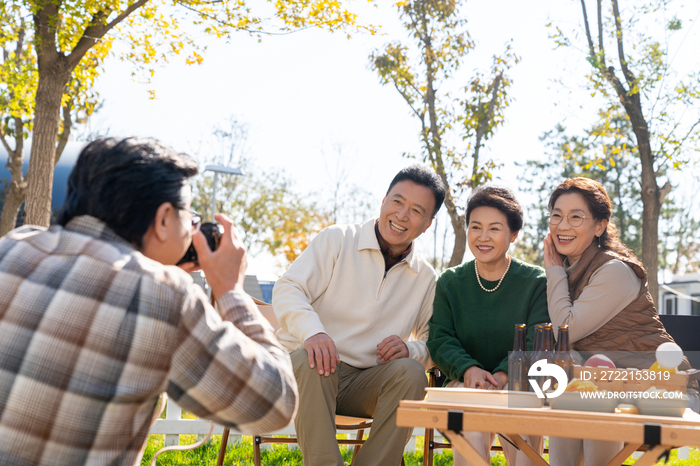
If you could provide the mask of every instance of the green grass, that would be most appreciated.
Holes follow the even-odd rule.
[[[158,466],[178,466],[182,465],[215,466],[221,442],[221,435],[215,435],[203,446],[193,451],[179,452],[165,452],[159,456],[157,462]],[[262,466],[299,466],[303,465],[301,452],[297,449],[291,449],[285,444],[274,444],[267,448],[263,449],[261,454]],[[252,437],[244,436],[240,442],[229,442],[229,447],[224,462],[225,466],[243,466],[253,465],[253,452]],[[154,453],[164,446],[164,435],[151,435],[140,466],[148,466]],[[696,466],[700,464],[700,449],[691,448],[689,460],[678,460],[675,449],[671,454],[671,458],[667,465],[672,466]],[[434,466],[451,466],[453,462],[452,450],[442,450],[434,455]],[[421,438],[418,438],[419,449],[416,453],[404,455],[406,466],[421,466],[423,461]],[[491,466],[506,466],[507,464],[502,454],[498,453],[491,460]],[[344,461],[349,466],[351,459],[352,447],[341,447]],[[180,444],[191,444],[196,442],[196,435],[182,435]],[[628,460],[625,465],[634,464],[634,460]],[[659,465],[664,463],[660,460]]]

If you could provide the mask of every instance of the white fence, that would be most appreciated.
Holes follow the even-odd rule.
[[[211,426],[211,421],[196,419],[182,419],[182,409],[174,402],[168,400],[165,419],[157,419],[148,433],[165,435],[165,446],[179,445],[179,435],[194,434],[201,436],[207,435]],[[416,451],[416,439],[425,435],[424,428],[415,428],[409,441],[405,448],[407,454]],[[254,435],[250,433],[245,433],[230,431],[229,445],[241,440],[241,435]],[[295,435],[293,423],[284,429],[271,433],[273,435]],[[689,447],[678,448],[678,459],[689,459]],[[223,426],[216,424],[212,435],[221,435],[223,431]],[[435,430],[435,442],[441,442],[445,441],[439,432]],[[637,458],[641,457],[641,452],[635,452],[632,457]],[[262,448],[269,447],[269,444],[263,444]],[[345,433],[343,430],[338,432]]]
[[[182,419],[182,410],[176,403],[169,399],[166,408],[166,415],[165,419],[158,419],[151,428],[149,433],[165,435],[165,446],[176,445],[179,443],[179,435],[190,434],[196,434],[202,436],[206,435],[209,431],[211,425],[211,421],[196,419]],[[424,429],[420,428],[416,428],[413,432],[411,439],[404,450],[409,453],[416,450],[416,443],[417,437],[424,437]],[[284,429],[271,433],[273,435],[288,435],[295,436],[295,432],[293,423]],[[229,444],[233,443],[240,440],[241,435],[253,435],[253,433],[245,432],[236,432],[232,430],[230,433]],[[221,435],[223,431],[223,427],[217,424],[214,428],[213,435]],[[436,441],[441,442],[443,439],[440,434],[436,432]],[[347,431],[347,433],[356,433],[356,431]],[[345,431],[338,431],[341,433],[346,433]],[[263,447],[268,446],[265,443]]]

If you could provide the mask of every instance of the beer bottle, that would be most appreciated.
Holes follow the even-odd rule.
[[[543,349],[546,348],[551,352],[553,357],[555,341],[554,339],[552,323],[548,322],[548,323],[543,324]]]
[[[513,350],[509,355],[508,362],[508,390],[515,391],[527,391],[529,387],[527,380],[528,370],[528,358],[526,352],[526,324],[516,324],[515,328]]]
[[[555,354],[555,363],[562,368],[566,372],[568,380],[571,381],[573,377],[573,372],[574,360],[571,354],[568,325],[559,326],[558,336]]]
[[[543,324],[538,324],[535,328],[534,343],[532,352],[529,354],[528,363],[528,369],[533,363],[537,361],[535,358],[536,354],[541,351],[543,330]],[[532,387],[528,383],[527,390],[531,392],[533,391]]]
[[[535,329],[535,339],[532,353],[530,357],[530,365],[540,359],[536,357],[542,350],[543,346],[543,342],[544,324],[538,324]]]
[[[542,331],[540,339],[540,347],[539,351],[535,351],[531,359],[531,365],[543,359],[548,363],[553,363],[554,359],[552,326],[550,322],[542,325]],[[535,379],[540,387],[544,387],[547,380],[550,380],[548,391],[553,390],[553,385],[557,381],[547,376],[536,376]]]
[[[547,323],[543,325],[542,348],[542,353],[544,358],[548,360],[549,363],[553,362],[554,344],[553,332],[551,323]]]

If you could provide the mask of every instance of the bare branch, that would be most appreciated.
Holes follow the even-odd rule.
[[[15,151],[11,150],[7,141],[3,126],[0,126],[0,138],[4,147],[8,153],[8,160],[6,166],[10,167],[10,158],[22,154],[23,148],[23,123],[21,117],[15,115]],[[25,34],[24,19],[21,20],[21,25],[18,31],[17,45],[15,53],[15,66],[17,70],[21,69],[22,51]],[[12,99],[16,97],[13,90]],[[7,52],[4,48],[2,52]]]
[[[598,68],[603,75],[613,86],[620,99],[623,106],[627,106],[627,91],[615,74],[613,67],[607,67],[606,63],[603,39],[603,24],[601,0],[597,0],[597,17],[599,40],[599,60]],[[582,9],[583,11],[584,21],[591,59],[595,62],[596,56],[591,34],[585,4],[585,0],[581,0]]]
[[[4,147],[8,153],[8,158],[5,166],[9,168],[12,175],[15,175],[11,166],[18,164],[18,160],[23,154],[23,145],[24,141],[22,136],[24,123],[20,117],[15,117],[15,150],[11,149],[6,139],[6,135],[0,126],[0,139]],[[21,165],[20,167],[20,178],[21,176]]]
[[[205,13],[192,7],[180,2],[178,6],[194,12],[203,18],[215,21],[222,25],[236,30],[258,34],[261,34],[269,36],[283,36],[292,34],[321,25],[330,25],[331,21],[318,22],[316,26],[312,25],[284,32],[270,32],[259,29],[255,30],[248,29],[247,27],[241,27],[222,20],[213,15]]]
[[[659,202],[661,204],[663,203],[667,195],[671,192],[672,188],[670,181],[666,181],[664,185],[658,190]]]
[[[502,80],[502,73],[499,73],[494,80],[492,95],[485,118],[480,123],[477,129],[475,149],[473,157],[473,165],[471,182],[475,179],[478,172],[478,166],[479,152],[481,144],[481,141],[493,116],[495,105],[497,100],[499,87]],[[471,183],[470,181],[471,188],[476,188]]]
[[[148,2],[148,0],[139,0],[128,7],[112,21],[103,25],[104,20],[113,12],[110,10],[101,10],[95,14],[91,23],[85,30],[82,36],[67,58],[70,66],[75,67],[91,47],[108,32],[127,17],[134,11]]]
[[[585,2],[585,0],[581,0],[581,4],[582,8],[584,23],[585,30],[589,48],[590,59],[594,60],[596,55],[589,24]]]
[[[63,127],[56,150],[54,160],[54,168],[59,160],[66,146],[69,139],[70,134],[72,127],[72,119],[71,112],[73,101],[71,98],[68,103],[64,106],[62,110],[63,114]]]
[[[17,45],[15,55],[18,66],[19,64],[20,58],[22,54],[23,43],[25,34],[24,22],[23,18],[21,21],[21,25],[18,31]]]
[[[415,115],[421,118],[421,114],[414,106],[411,102],[412,98],[406,91],[400,87],[396,79],[391,79],[395,87],[400,94],[405,100]],[[412,89],[416,91],[419,96],[423,97],[423,100],[425,100],[425,96],[423,96],[417,88],[411,83],[409,85]]]
[[[24,123],[21,117],[15,117],[15,127],[17,136],[15,138],[16,143],[15,146],[15,151],[17,155],[22,155],[24,148],[23,149],[24,139],[23,135],[24,127]]]
[[[676,129],[680,126],[681,122],[682,121],[678,120],[674,124],[671,130],[668,131],[667,134],[666,140],[668,140],[672,137],[675,132]],[[658,152],[662,154],[665,152],[666,145],[666,141],[662,141]],[[654,157],[657,158],[657,156]],[[692,132],[692,127],[691,130]],[[675,154],[675,149],[674,152]]]
[[[10,155],[14,152],[10,147],[8,143],[7,144],[6,136],[2,130],[2,128],[0,128],[0,141],[8,153],[8,155]],[[8,165],[9,163],[9,157],[8,159]],[[8,166],[7,163],[6,166]]]
[[[693,124],[686,134],[681,140],[681,144],[685,142],[696,127],[700,124],[700,119]]]
[[[601,0],[597,0],[597,14],[598,20],[597,18],[598,30],[598,37],[600,53],[601,58],[600,59],[601,65],[603,69],[606,67],[606,59],[604,46],[603,33],[602,5]]]
[[[613,9],[613,13],[615,21],[616,31],[616,36],[618,48],[618,55],[623,73],[630,88],[634,87],[636,79],[633,73],[628,68],[625,56],[623,45],[622,27],[621,25],[618,0],[612,0]]]
[[[425,96],[423,96],[419,88],[411,81],[407,83],[409,84],[409,86],[419,95],[423,97],[424,101],[425,100]]]
[[[680,143],[675,147],[673,152],[670,157],[672,157],[680,153],[681,151],[682,146],[685,142],[690,136],[698,125],[700,125],[700,120],[698,120],[691,126],[684,136],[680,139]],[[678,125],[678,123],[674,126],[674,131],[676,130],[675,129]]]

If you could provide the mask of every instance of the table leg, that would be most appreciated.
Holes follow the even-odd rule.
[[[624,447],[606,466],[619,466],[633,453],[642,445],[640,444],[635,444],[627,443]]]
[[[474,466],[490,466],[490,460],[488,463],[460,433],[448,430],[442,433],[449,439],[453,449],[455,449]]]
[[[637,466],[650,466],[655,464],[660,456],[670,447],[659,445],[657,445],[652,448],[646,451],[646,453],[634,463]]]
[[[519,449],[537,466],[550,466],[519,434],[506,434],[511,441],[516,444]]]

